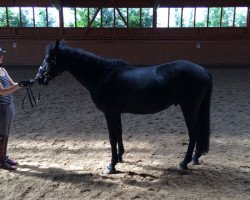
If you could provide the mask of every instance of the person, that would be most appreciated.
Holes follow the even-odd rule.
[[[6,53],[0,46],[0,168],[9,170],[13,170],[17,169],[18,162],[16,160],[10,159],[7,155],[8,138],[9,138],[10,129],[12,125],[15,112],[15,108],[14,106],[12,93],[19,89],[23,87],[28,87],[26,86],[32,85],[32,82],[28,80],[21,81],[18,83],[14,82],[9,75],[7,71],[3,67],[3,62],[4,54]]]

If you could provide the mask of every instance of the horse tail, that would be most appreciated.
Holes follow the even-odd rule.
[[[207,92],[199,110],[198,117],[198,121],[197,125],[198,127],[197,132],[198,130],[198,135],[196,145],[196,151],[202,154],[206,154],[209,150],[210,129],[210,106],[212,90],[212,78],[211,74],[207,71],[210,79]]]

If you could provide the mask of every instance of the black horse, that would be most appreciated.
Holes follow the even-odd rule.
[[[147,114],[159,112],[167,108],[172,105],[180,105],[188,130],[190,140],[184,160],[178,165],[178,169],[183,170],[187,169],[187,165],[193,160],[193,164],[198,164],[200,156],[208,152],[209,148],[210,124],[210,103],[212,88],[212,77],[206,69],[196,64],[186,61],[178,61],[154,66],[142,67],[137,67],[119,60],[105,59],[83,50],[70,47],[57,40],[54,44],[52,44],[47,47],[45,60],[40,67],[36,79],[40,85],[47,85],[49,81],[64,71],[69,71],[90,93],[93,101],[97,108],[104,113],[107,123],[112,154],[111,162],[107,168],[106,173],[114,173],[116,164],[122,161],[122,156],[124,152],[122,137],[121,113]],[[195,152],[193,156],[195,146],[196,148]]]

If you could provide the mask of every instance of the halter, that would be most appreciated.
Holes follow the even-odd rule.
[[[32,90],[32,86],[31,85],[27,87],[26,88],[26,92],[23,97],[22,104],[22,108],[25,113],[30,113],[36,110],[37,106],[37,103],[40,99],[40,90],[38,96],[36,99]],[[30,105],[31,106],[27,107],[25,105],[28,98],[28,101]],[[34,81],[35,83],[35,80],[31,80]]]
[[[42,69],[44,72],[44,74],[43,74],[45,78],[45,79],[49,80],[48,79],[51,75],[50,76],[49,71],[51,74],[51,68],[53,68],[54,72],[55,70],[57,74],[61,74],[62,72],[62,71],[59,65],[58,64],[58,52],[57,55],[54,56],[53,59],[52,59],[48,62],[46,61],[48,65],[46,69],[47,70]]]

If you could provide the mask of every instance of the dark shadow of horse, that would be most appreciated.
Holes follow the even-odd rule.
[[[97,108],[104,113],[107,123],[112,154],[111,162],[107,168],[106,173],[114,173],[116,164],[122,161],[122,156],[124,152],[122,134],[121,113],[146,114],[156,113],[163,110],[172,105],[180,105],[187,126],[190,139],[185,157],[182,162],[178,165],[178,169],[183,170],[187,169],[187,166],[192,160],[194,164],[198,164],[198,158],[209,151],[210,121],[210,103],[212,88],[212,77],[208,70],[196,64],[186,61],[181,60],[159,65],[142,67],[137,67],[119,60],[110,59],[106,59],[80,49],[72,48],[57,40],[54,44],[51,44],[47,47],[45,59],[38,71],[36,78],[39,84],[46,85],[53,79],[61,73],[68,70],[90,93],[93,101]],[[194,148],[196,149],[193,156]]]

